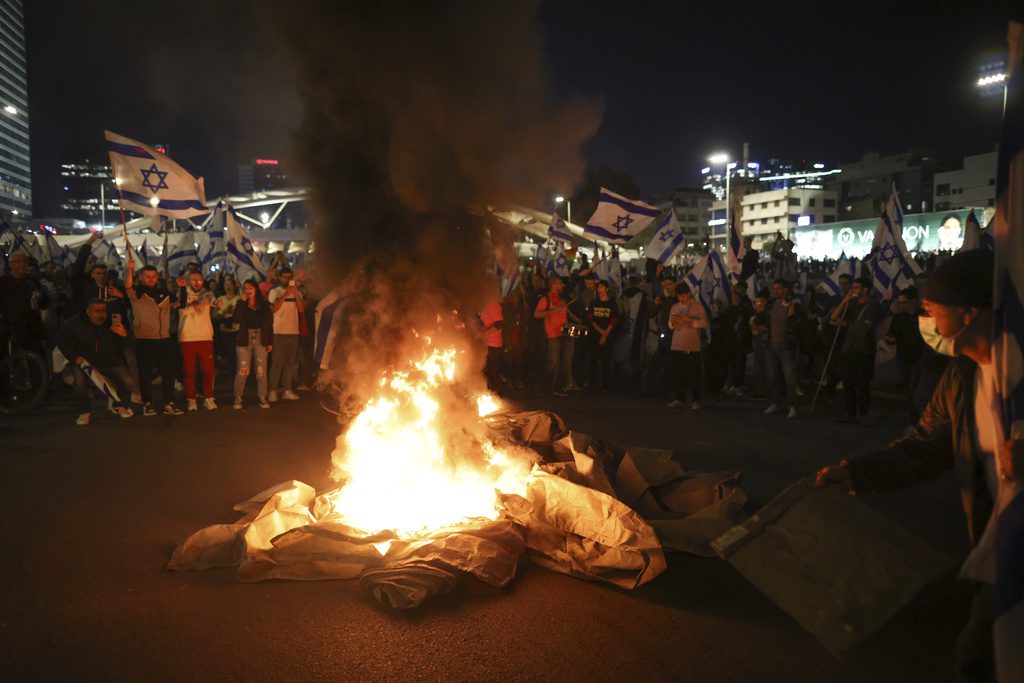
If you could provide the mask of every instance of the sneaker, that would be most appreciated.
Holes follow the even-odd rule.
[[[764,412],[765,415],[774,415],[780,412],[780,408],[777,404],[771,403],[768,407]]]
[[[309,386],[305,384],[302,384],[298,386],[296,390],[300,392],[307,392],[311,390]]]
[[[85,426],[89,425],[90,421],[91,413],[87,412],[79,414],[76,420],[76,425],[81,426]]]
[[[273,403],[278,401],[278,395],[276,390],[270,390],[268,396],[267,401]]]
[[[566,397],[569,395],[563,390],[553,390],[552,394],[557,397]]]
[[[798,412],[796,408],[794,407],[790,407],[788,412],[787,414],[787,418],[791,418],[790,419],[799,417],[798,416]]]
[[[214,399],[215,398],[205,398],[203,404],[204,409],[211,411],[216,410],[218,407]]]
[[[299,400],[300,397],[294,392],[290,390],[286,390],[281,394],[281,398],[288,400]]]
[[[259,404],[260,408],[265,409],[271,408],[270,407],[270,403],[265,399],[260,398],[262,399],[259,399]]]
[[[174,384],[176,392],[182,392],[184,391],[184,387],[180,381],[176,380],[175,380]]]
[[[143,409],[142,414],[145,416],[155,416],[159,413],[155,409],[151,403],[143,404]]]
[[[678,408],[683,407],[684,403],[682,401],[678,400],[674,400],[667,404],[668,409],[669,408]]]
[[[197,399],[187,399],[187,412],[194,412],[198,410]]]
[[[164,406],[164,414],[166,415],[179,416],[184,414],[184,412],[178,408],[172,403],[169,403]]]
[[[233,407],[236,410],[241,410],[243,407],[243,403],[241,398],[239,397],[234,398]]]
[[[115,411],[117,415],[123,419],[127,419],[133,417],[134,413],[132,409],[128,407],[123,406],[117,407]]]
[[[701,405],[698,401],[694,401],[691,405],[691,410],[692,412],[696,412],[701,410]]]
[[[795,392],[796,396],[799,397],[804,397],[804,393],[800,387],[796,387]]]

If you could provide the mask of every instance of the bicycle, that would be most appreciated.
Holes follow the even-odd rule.
[[[6,332],[4,342],[0,349],[3,354],[0,358],[0,413],[17,415],[29,412],[42,402],[47,392],[49,381],[49,367],[40,354],[26,348],[17,342],[15,332],[0,329],[0,332]]]

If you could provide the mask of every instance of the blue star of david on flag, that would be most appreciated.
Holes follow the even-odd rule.
[[[148,169],[139,169],[142,176],[142,185],[148,188],[155,193],[158,189],[169,189],[166,180],[168,172],[159,170],[154,162]],[[151,176],[156,175],[157,179],[154,183]]]
[[[879,259],[887,263],[892,263],[896,258],[898,254],[894,245],[890,243],[887,243],[883,245],[879,254]]]
[[[659,233],[659,237],[660,241],[664,242],[668,241],[674,237],[674,232],[670,229]]]
[[[617,232],[623,232],[629,228],[629,225],[635,220],[628,214],[625,215],[617,216],[614,222],[613,226]]]

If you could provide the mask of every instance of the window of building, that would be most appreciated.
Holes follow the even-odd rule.
[[[834,208],[836,205],[836,200],[831,198],[823,198],[823,206],[826,208]]]
[[[766,218],[760,220],[762,225],[766,225],[768,223],[768,219]]]
[[[773,203],[773,207],[778,207],[781,205],[781,201],[776,201]]]
[[[936,196],[948,196],[950,193],[950,187],[949,183],[943,183],[936,186]]]
[[[796,197],[790,197],[788,201],[788,205],[791,206],[800,206],[801,204],[800,199]]]
[[[949,209],[950,205],[949,202],[938,202],[936,205],[936,209],[940,211],[950,210]]]
[[[825,214],[823,217],[824,222],[827,223],[835,222],[836,218],[835,215],[831,214]]]
[[[801,214],[789,214],[787,219],[791,222],[795,222],[799,219],[800,215]]]
[[[987,206],[991,207],[994,206],[994,199],[991,198],[987,200]]]
[[[767,202],[765,202],[761,204],[761,208],[764,209],[765,209],[768,207]]]
[[[694,214],[688,214],[686,219],[690,222],[696,222],[698,219],[698,215]]]
[[[781,219],[779,217],[775,217],[777,218],[774,218],[773,223],[779,223]]]
[[[815,207],[816,205],[816,198],[811,197],[808,201],[808,206],[811,207]]]

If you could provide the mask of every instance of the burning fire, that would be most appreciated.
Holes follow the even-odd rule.
[[[410,363],[407,369],[387,372],[381,377],[379,394],[366,404],[340,439],[333,458],[343,486],[334,494],[333,509],[347,525],[369,534],[390,529],[405,539],[423,532],[481,518],[491,520],[499,517],[498,492],[523,494],[532,464],[528,459],[500,449],[488,440],[478,417],[494,412],[499,406],[496,398],[487,394],[476,397],[476,405],[459,392],[456,377],[456,349],[429,349],[421,359]]]

